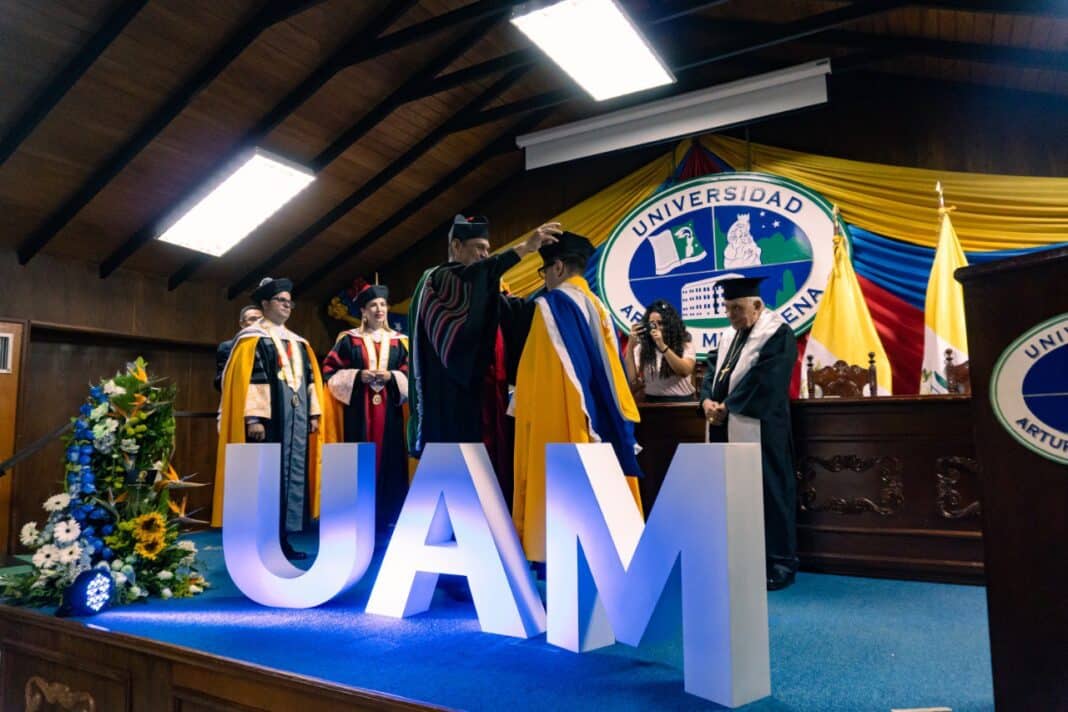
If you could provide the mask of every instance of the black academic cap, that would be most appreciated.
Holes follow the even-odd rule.
[[[449,232],[449,239],[457,239],[462,242],[472,239],[484,237],[488,238],[489,232],[489,221],[487,217],[483,216],[478,216],[466,217],[462,215],[456,215],[453,220],[453,224]]]
[[[559,235],[556,242],[543,245],[538,249],[545,266],[550,265],[557,260],[569,256],[575,256],[587,261],[593,253],[595,249],[588,238],[574,233],[566,231]]]
[[[723,288],[723,299],[730,300],[746,297],[760,297],[760,283],[766,278],[762,277],[746,277],[744,278],[734,278],[721,280],[717,283]]]
[[[385,298],[388,302],[389,294],[388,286],[382,285],[368,285],[356,296],[355,303],[358,309],[362,309],[371,301],[378,298]]]
[[[282,292],[292,292],[293,286],[293,282],[287,278],[280,278],[276,279],[267,277],[261,280],[257,288],[253,291],[251,296],[253,301],[258,304],[269,299]]]

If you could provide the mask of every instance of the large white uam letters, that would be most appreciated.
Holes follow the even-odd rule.
[[[439,574],[466,575],[482,631],[523,638],[531,637],[545,631],[545,613],[489,458],[482,444],[429,444],[425,449],[386,552],[366,609],[370,613],[402,618],[428,610]]]
[[[554,444],[547,447],[547,576],[548,642],[578,652],[613,644],[617,640],[635,646],[665,632],[653,628],[673,622],[677,632],[680,614],[683,639],[685,691],[733,708],[771,694],[763,521],[761,467],[759,444],[679,444],[647,525],[643,525],[610,444]]]
[[[224,506],[223,549],[228,573],[243,594],[264,606],[306,608],[322,604],[343,592],[359,580],[368,567],[374,548],[375,459],[374,444],[330,444],[323,447],[320,524],[318,555],[308,571],[293,566],[282,554],[279,533],[280,509],[280,444],[232,444],[227,446]]]

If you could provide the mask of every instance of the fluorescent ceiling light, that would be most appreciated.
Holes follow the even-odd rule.
[[[518,137],[517,145],[525,150],[526,169],[531,169],[604,153],[746,123],[755,119],[827,102],[826,76],[831,71],[830,60],[823,59],[793,67],[605,114],[581,121]]]
[[[310,184],[316,178],[311,171],[257,149],[251,156],[243,160],[208,193],[173,223],[158,239],[182,246],[217,257],[225,253]]]
[[[630,20],[613,0],[563,0],[555,3],[527,3],[516,8],[510,21],[554,61],[595,99],[599,101],[675,82],[674,78]]]

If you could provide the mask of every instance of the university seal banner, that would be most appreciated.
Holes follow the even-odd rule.
[[[698,355],[716,350],[721,332],[728,325],[720,280],[732,277],[764,277],[760,297],[800,334],[810,327],[833,266],[833,210],[827,201],[803,185],[787,179],[759,173],[732,173],[706,176],[672,186],[643,201],[616,226],[606,242],[598,269],[599,294],[623,330],[641,319],[645,305],[661,297],[676,306],[694,337]]]
[[[1038,324],[1015,340],[1003,353],[995,365],[991,381],[990,394],[995,415],[1012,436],[1024,446],[1039,454],[1056,462],[1068,465],[1068,312]]]

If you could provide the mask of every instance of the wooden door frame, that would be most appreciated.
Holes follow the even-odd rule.
[[[17,358],[18,367],[16,373],[17,379],[13,415],[12,454],[18,451],[19,443],[19,430],[21,421],[19,414],[22,404],[27,402],[25,370],[28,365],[31,322],[26,319],[0,317],[0,323],[21,326],[19,349],[17,356],[12,353],[12,358]],[[0,521],[8,522],[6,527],[0,527],[0,554],[9,555],[14,551],[18,538],[19,523],[14,521],[14,506],[18,467],[17,466],[3,478],[6,482],[0,483],[0,487],[7,488],[7,498],[0,498]]]

